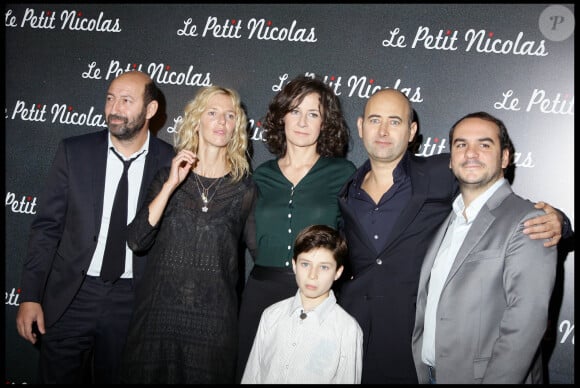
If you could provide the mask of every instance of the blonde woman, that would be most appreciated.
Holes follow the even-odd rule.
[[[240,245],[249,231],[251,238],[254,232],[248,230],[248,218],[254,205],[256,189],[250,177],[250,166],[246,154],[248,142],[247,133],[247,119],[236,91],[218,86],[210,86],[200,90],[193,101],[187,104],[175,140],[176,155],[170,167],[160,171],[151,185],[146,203],[129,226],[128,245],[136,254],[148,252],[148,261],[143,280],[136,291],[136,300],[121,371],[123,383],[233,383],[237,350],[237,297],[238,263],[242,259]]]

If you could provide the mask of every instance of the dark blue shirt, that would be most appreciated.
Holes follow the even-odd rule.
[[[412,191],[411,181],[408,172],[408,153],[406,153],[393,172],[393,185],[381,198],[378,204],[360,187],[365,176],[371,169],[370,161],[368,159],[361,167],[353,180],[352,189],[348,191],[348,195],[347,202],[359,216],[359,220],[363,228],[366,235],[370,237],[377,254],[383,250],[394,225],[400,213],[407,205],[411,197]]]

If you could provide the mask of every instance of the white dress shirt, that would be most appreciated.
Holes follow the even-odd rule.
[[[110,219],[113,204],[117,186],[122,174],[124,166],[120,159],[115,155],[111,149],[113,146],[109,133],[108,144],[108,151],[104,192],[102,213],[100,229],[96,248],[90,265],[87,274],[91,276],[100,276],[100,272],[107,239]],[[143,175],[150,137],[150,133],[148,132],[146,141],[140,149],[125,160],[128,160],[138,155],[140,156],[132,162],[127,173],[128,179],[128,192],[127,223],[129,224],[133,219],[136,213],[139,194]],[[126,253],[125,270],[120,278],[132,278],[132,252],[126,245]]]
[[[241,382],[243,384],[296,384],[319,383],[349,384],[360,383],[362,367],[362,331],[356,320],[338,305],[334,294],[331,289],[329,297],[312,311],[308,312],[306,318],[301,319],[302,305],[299,290],[295,296],[273,304],[263,312],[254,342]]]

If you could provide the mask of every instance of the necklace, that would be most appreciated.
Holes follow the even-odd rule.
[[[208,206],[209,202],[213,199],[216,194],[220,184],[223,178],[223,176],[215,180],[206,188],[201,181],[198,174],[193,173],[196,178],[196,186],[197,188],[203,203],[201,210],[205,213],[208,211]],[[215,190],[211,196],[209,196],[209,189],[217,183]]]

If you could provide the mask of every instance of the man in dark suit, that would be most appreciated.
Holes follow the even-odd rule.
[[[24,262],[21,284],[20,304],[16,319],[19,335],[34,344],[40,339],[39,380],[43,383],[77,383],[85,381],[87,373],[93,374],[95,383],[118,383],[118,367],[132,311],[135,285],[144,270],[145,257],[135,258],[125,242],[115,260],[123,262],[119,265],[120,278],[106,279],[101,278],[101,265],[106,258],[105,249],[117,183],[124,174],[123,169],[128,160],[133,159],[128,169],[127,223],[131,220],[142,203],[149,185],[159,168],[170,164],[174,154],[173,146],[150,135],[149,122],[158,110],[158,90],[148,74],[134,71],[122,74],[112,81],[108,89],[104,111],[108,130],[67,138],[60,143],[38,206],[38,213],[32,224],[27,256]]]
[[[458,185],[449,168],[449,154],[436,155],[428,158],[418,157],[407,149],[417,133],[417,127],[412,106],[405,94],[393,89],[384,89],[377,92],[368,100],[362,117],[357,120],[358,131],[369,157],[345,185],[339,194],[339,202],[343,219],[342,229],[349,244],[349,271],[338,291],[338,300],[345,310],[355,317],[363,330],[363,362],[362,383],[418,383],[412,352],[411,341],[414,324],[416,299],[421,266],[428,246],[438,227],[451,211],[451,203],[458,193]],[[561,237],[563,215],[545,203],[538,203],[537,208],[543,208],[547,214],[527,220],[525,232],[533,239],[553,238],[545,245],[556,245]]]

